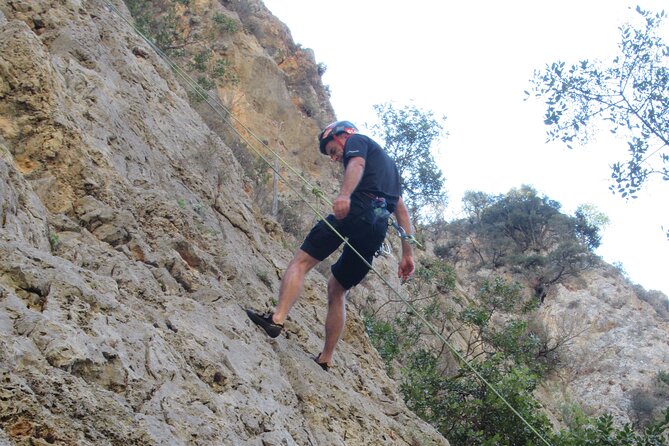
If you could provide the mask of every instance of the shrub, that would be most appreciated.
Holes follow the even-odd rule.
[[[229,33],[231,34],[237,32],[237,22],[232,18],[224,14],[218,13],[213,14],[213,20],[217,25],[218,29],[223,33]]]
[[[214,89],[217,85],[207,77],[205,76],[199,76],[197,79],[197,84],[201,87],[206,91]]]
[[[145,35],[150,39],[162,50],[170,54],[179,46],[185,42],[177,30],[177,19],[173,9],[174,3],[158,4],[155,2],[148,2],[137,0],[124,0],[124,1],[135,21],[135,25],[141,33]]]
[[[664,446],[668,444],[667,427],[669,423],[669,409],[665,414],[665,420],[650,426],[640,433],[635,432],[631,424],[625,424],[622,428],[618,428],[614,425],[612,416],[608,414],[603,415],[595,419],[584,417],[577,419],[573,426],[563,430],[553,437],[551,443],[555,446],[579,446],[583,445],[600,446],[618,445],[631,446]]]
[[[227,71],[229,63],[226,59],[219,59],[215,61],[213,70],[212,71],[212,75],[217,78],[225,78]]]
[[[415,273],[416,279],[432,285],[439,291],[443,293],[453,290],[455,288],[456,278],[456,273],[452,266],[446,261],[438,259],[428,259],[421,262]]]
[[[669,372],[662,370],[657,372],[657,381],[666,385],[669,386]]]
[[[392,363],[401,351],[401,337],[399,333],[391,323],[377,320],[372,315],[365,315],[363,319],[365,330],[371,342],[375,347],[384,361],[387,370],[392,376]]]
[[[193,59],[192,67],[197,70],[201,72],[205,72],[207,68],[207,62],[211,56],[210,51],[206,50],[202,50],[195,55]]]
[[[49,231],[49,239],[50,247],[52,252],[56,251],[59,248],[61,244],[58,234],[53,232]]]
[[[454,376],[447,376],[440,370],[436,356],[425,350],[420,350],[409,357],[400,388],[408,406],[421,417],[439,429],[449,440],[452,445],[491,444],[505,444],[512,445],[539,444],[534,433],[525,427],[503,401],[467,367],[462,367]],[[547,417],[540,412],[538,402],[531,395],[538,381],[527,368],[508,368],[504,366],[504,360],[497,355],[474,364],[476,368],[482,376],[498,390],[507,400],[533,427],[546,435],[551,428]]]
[[[631,403],[631,410],[640,425],[646,425],[653,420],[655,410],[658,408],[661,403],[650,391],[640,389],[636,389],[632,392]]]

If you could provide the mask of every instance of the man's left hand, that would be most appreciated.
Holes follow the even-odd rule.
[[[402,283],[406,282],[413,275],[415,266],[413,260],[412,256],[408,255],[403,255],[400,262],[398,269],[398,277],[401,279]]]
[[[350,197],[342,195],[339,195],[334,199],[333,204],[333,211],[335,216],[338,220],[342,220],[348,215],[350,208]]]

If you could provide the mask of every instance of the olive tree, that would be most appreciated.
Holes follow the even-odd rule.
[[[573,143],[585,144],[602,124],[615,134],[619,132],[628,142],[628,157],[613,164],[611,190],[627,198],[634,198],[650,176],[658,176],[669,182],[669,48],[660,35],[661,25],[666,16],[664,12],[655,13],[636,7],[642,25],[625,24],[620,27],[621,40],[619,46],[619,52],[609,63],[586,59],[569,65],[561,60],[548,65],[543,71],[536,71],[532,83],[532,92],[546,101],[545,123],[548,127],[548,139],[564,141],[570,149]]]

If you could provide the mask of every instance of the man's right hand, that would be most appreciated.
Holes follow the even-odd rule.
[[[340,195],[334,199],[333,204],[333,210],[335,217],[339,220],[344,219],[348,214],[350,210],[350,196]]]

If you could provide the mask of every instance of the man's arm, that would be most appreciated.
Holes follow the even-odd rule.
[[[342,186],[339,194],[333,202],[333,211],[336,218],[340,220],[346,217],[350,209],[350,197],[353,192],[361,181],[364,171],[366,162],[364,158],[355,156],[349,160],[345,171]]]
[[[412,247],[408,240],[402,239],[402,257],[398,269],[398,276],[404,282],[410,278],[414,271],[415,265],[414,266]],[[407,235],[412,235],[413,232],[408,211],[401,196],[394,212],[398,225],[403,228]]]

